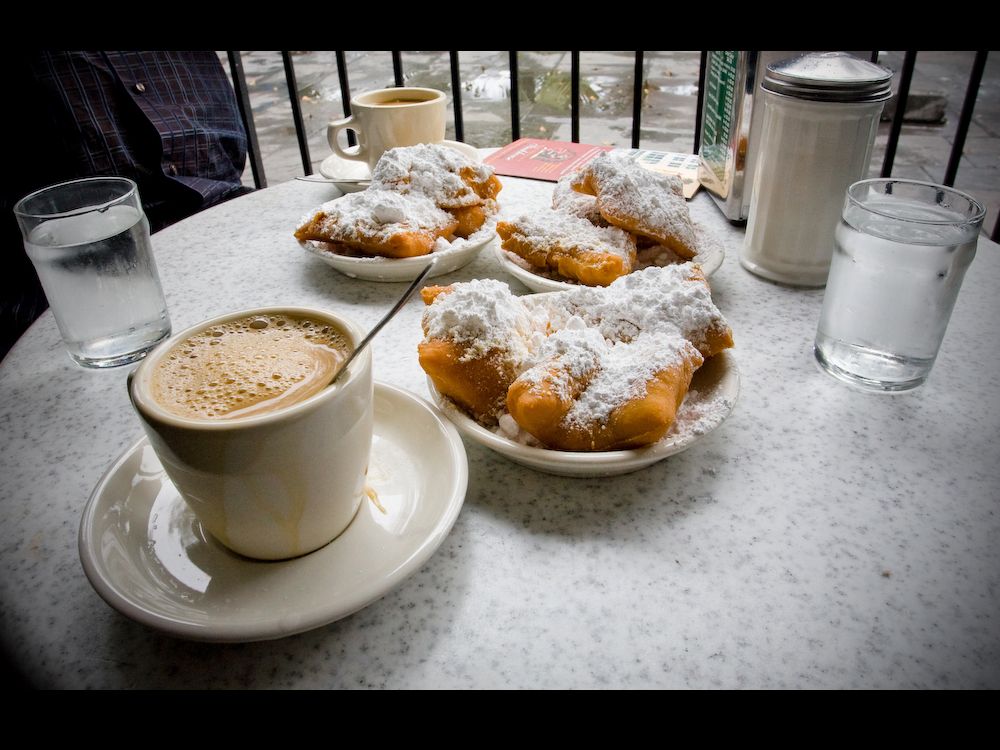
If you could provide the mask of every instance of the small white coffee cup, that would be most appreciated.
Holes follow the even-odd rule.
[[[393,148],[428,143],[439,143],[445,139],[446,95],[441,91],[427,88],[399,87],[366,92],[351,99],[352,116],[329,123],[327,131],[328,141],[332,150],[343,159],[366,162],[372,171],[385,151]],[[356,151],[347,151],[339,144],[338,135],[344,129],[353,130],[359,139]]]
[[[236,312],[214,318],[180,332],[156,348],[129,377],[129,395],[150,442],[173,484],[209,533],[228,548],[250,558],[274,560],[301,556],[328,544],[349,526],[362,502],[373,434],[373,381],[370,349],[362,352],[334,384],[295,404],[255,415],[216,420],[188,418],[167,410],[153,397],[152,378],[159,362],[178,344],[209,327],[251,316],[281,314],[330,324],[346,334],[353,348],[364,338],[364,331],[347,319],[320,309],[292,307],[272,307]]]

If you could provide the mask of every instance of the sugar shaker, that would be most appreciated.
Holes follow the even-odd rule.
[[[840,219],[847,187],[867,176],[871,152],[884,103],[891,95],[892,71],[843,52],[809,53],[770,64],[761,85],[764,103],[760,153],[753,178],[753,188],[745,242],[740,259],[743,266],[761,277],[797,286],[820,287],[826,284],[834,245],[834,230]]]

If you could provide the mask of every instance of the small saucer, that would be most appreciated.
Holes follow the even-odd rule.
[[[321,163],[319,170],[322,175],[330,180],[344,193],[361,191],[370,186],[371,173],[366,162],[345,159],[334,152]],[[476,162],[481,162],[481,157],[476,148],[462,142],[445,140],[440,143],[459,152]]]
[[[275,639],[326,625],[370,605],[422,567],[447,536],[462,506],[468,482],[468,465],[464,446],[456,429],[433,405],[411,393],[383,383],[374,384],[374,438],[368,478],[375,499],[365,499],[352,524],[326,547],[299,558],[276,562],[253,561],[230,552],[207,534],[166,476],[152,448],[144,438],[124,453],[101,478],[84,511],[79,538],[80,557],[87,577],[102,598],[121,613],[141,623],[176,636],[202,641],[239,642]]]
[[[545,272],[533,267],[520,257],[504,249],[498,243],[494,250],[496,258],[506,272],[513,276],[532,291],[539,293],[561,291],[581,286],[576,282],[567,280],[553,272]],[[712,230],[695,221],[694,224],[698,234],[699,252],[691,261],[700,265],[706,277],[710,276],[721,267],[725,257],[725,247]],[[636,271],[652,266],[661,266],[685,262],[683,259],[664,247],[654,247],[639,251]]]
[[[327,157],[321,164],[319,170],[321,175],[329,179],[344,193],[357,192],[365,189],[370,185],[371,173],[366,162],[346,159],[335,153]]]

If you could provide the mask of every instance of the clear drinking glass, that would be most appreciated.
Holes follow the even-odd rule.
[[[848,189],[841,220],[835,231],[835,247],[813,351],[820,365],[830,374],[866,389],[891,392],[913,389],[924,382],[933,366],[967,268],[974,258],[985,211],[982,205],[970,196],[947,187],[919,181],[896,179],[872,179],[854,183]]]
[[[103,177],[77,180],[47,187],[26,196],[14,206],[27,254],[33,262],[63,340],[73,360],[86,367],[109,367],[128,363],[144,357],[147,351],[170,335],[171,326],[152,251],[149,228],[135,182],[125,178]]]

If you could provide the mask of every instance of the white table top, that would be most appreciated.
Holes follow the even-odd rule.
[[[737,262],[743,231],[727,223],[704,192],[692,201],[692,211],[723,238],[728,257],[712,279],[714,298],[734,329],[743,393],[727,423],[688,450],[637,473],[604,479],[570,479],[538,473],[466,441],[470,478],[464,507],[450,535],[423,569],[369,607],[328,626],[280,640],[236,645],[193,643],[162,635],[120,615],[101,600],[83,575],[76,538],[85,502],[104,471],[142,432],[125,395],[126,368],[88,372],[70,362],[48,312],[26,333],[0,367],[0,567],[0,639],[9,657],[37,686],[107,688],[575,687],[754,688],[1000,688],[1000,348],[999,246],[983,239],[962,290],[936,367],[924,387],[896,397],[859,392],[820,372],[810,352],[823,292],[785,288],[750,275]],[[232,309],[285,304],[320,306],[351,315],[364,327],[374,324],[405,286],[348,279],[301,249],[290,235],[302,213],[338,194],[332,186],[294,181],[248,195],[176,224],[153,237],[174,331]],[[427,385],[416,359],[421,303],[414,299],[374,342],[375,378],[427,397]],[[488,251],[440,282],[499,277],[522,293]],[[547,195],[552,184],[506,179],[503,200]]]

